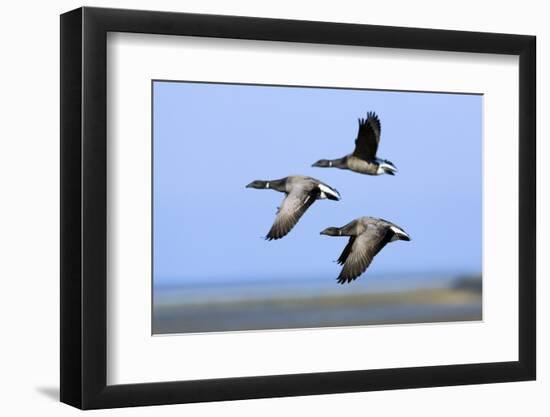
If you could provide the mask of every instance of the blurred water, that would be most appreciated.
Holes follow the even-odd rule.
[[[482,320],[481,276],[460,277],[440,275],[388,276],[358,280],[350,285],[337,285],[333,279],[322,279],[274,281],[245,281],[230,283],[204,283],[191,285],[155,287],[153,305],[153,334],[250,330],[325,327],[362,325]]]

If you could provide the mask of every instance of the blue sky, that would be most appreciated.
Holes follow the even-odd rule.
[[[366,215],[385,218],[399,225],[411,235],[413,241],[390,243],[375,259],[366,274],[471,273],[481,272],[482,179],[482,96],[468,95],[331,89],[165,82],[155,81],[154,86],[154,256],[154,284],[158,285],[213,281],[336,278],[340,268],[335,262],[348,240],[318,235],[327,226],[341,226],[355,218]],[[270,190],[245,189],[245,185],[256,179],[278,179],[293,174],[310,175],[338,189],[342,197],[341,201],[318,200],[284,239],[269,242],[263,239],[270,227],[284,195]],[[382,133],[378,156],[392,161],[400,171],[396,176],[366,176],[342,170],[314,168],[310,165],[318,159],[341,157],[353,150],[358,117],[365,117],[367,111],[375,111],[381,119]]]

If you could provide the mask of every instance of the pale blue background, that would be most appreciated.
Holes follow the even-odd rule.
[[[327,226],[340,226],[357,217],[367,215],[382,217],[398,224],[411,235],[413,241],[391,243],[376,257],[368,272],[372,276],[384,274],[468,274],[481,272],[482,160],[482,95],[469,95],[185,83],[155,81],[154,90],[154,286],[225,281],[327,278],[333,280],[341,269],[335,262],[348,240],[318,235]],[[270,190],[244,189],[254,179],[276,179],[290,174],[301,174],[315,177],[338,189],[343,197],[340,202],[323,200],[315,203],[286,238],[270,242],[263,239],[272,224],[276,210],[284,195]],[[383,126],[378,156],[392,161],[400,171],[396,176],[366,176],[343,170],[312,168],[311,164],[321,158],[338,158],[353,150],[358,117],[364,117],[369,110],[377,111]]]

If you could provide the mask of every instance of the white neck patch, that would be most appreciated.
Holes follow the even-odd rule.
[[[268,182],[266,182],[266,184],[265,188],[269,188],[270,183]]]

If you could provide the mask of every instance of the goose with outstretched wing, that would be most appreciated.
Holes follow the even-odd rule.
[[[371,217],[361,217],[340,228],[336,227],[331,227],[327,228],[321,232],[322,235],[335,236],[345,236],[349,237],[348,242],[337,261],[343,267],[337,279],[338,283],[349,283],[364,273],[371,263],[376,255],[380,252],[385,245],[396,240],[411,241],[410,237],[402,228],[388,221],[382,219]]]
[[[395,175],[397,169],[392,162],[376,157],[380,140],[381,132],[381,124],[377,115],[373,112],[367,112],[367,119],[361,118],[358,120],[359,124],[357,136],[355,143],[355,148],[352,153],[340,158],[330,160],[326,159],[322,159],[314,163],[313,167],[346,169],[363,174],[372,175],[380,175],[384,174]]]
[[[279,239],[287,235],[298,222],[303,215],[315,201],[321,199],[340,200],[340,195],[337,190],[314,178],[303,176],[294,175],[280,179],[268,181],[266,180],[256,180],[247,185],[246,188],[265,189],[270,189],[285,193],[286,196],[278,210],[274,223],[266,236],[266,240],[274,240]]]

